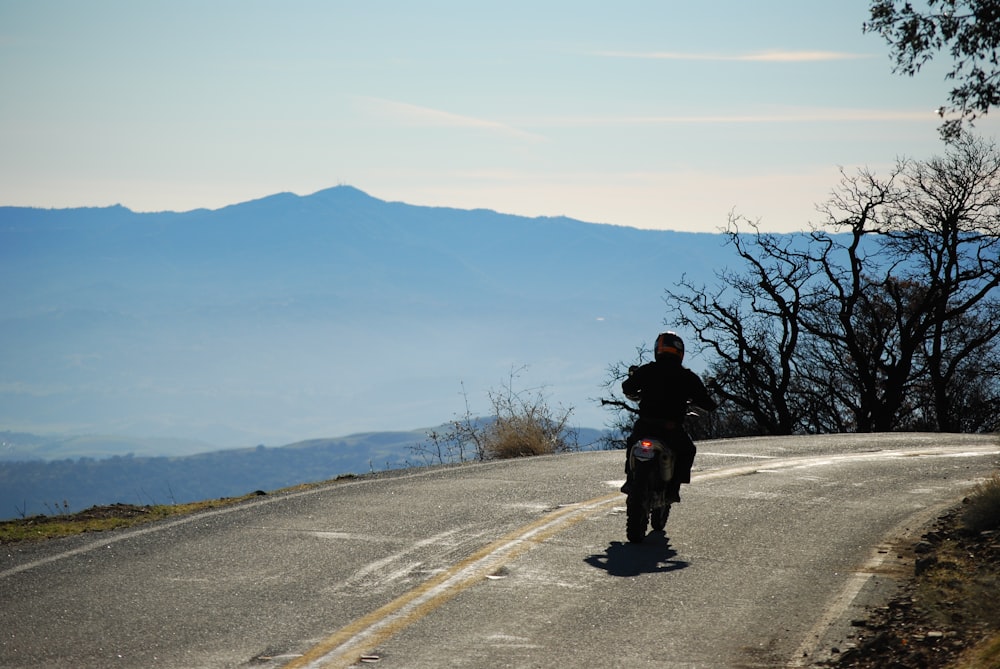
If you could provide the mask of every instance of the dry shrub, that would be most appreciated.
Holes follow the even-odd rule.
[[[514,382],[520,370],[512,370],[507,382],[500,388],[491,390],[488,394],[494,412],[495,420],[485,426],[482,442],[486,459],[502,459],[547,454],[575,449],[575,434],[566,434],[567,423],[572,410],[561,410],[557,413],[551,408],[541,390],[514,390]]]
[[[514,414],[498,419],[486,427],[484,437],[485,454],[487,459],[503,459],[548,454],[571,449],[562,437],[560,426],[551,419],[536,415],[518,415]]]
[[[963,524],[969,531],[978,532],[1000,529],[1000,472],[985,481],[977,485],[970,496],[963,514]]]
[[[469,408],[467,395],[465,414],[449,423],[443,430],[429,433],[427,442],[414,449],[415,453],[431,462],[446,462],[513,458],[577,450],[577,432],[567,425],[573,409],[552,409],[541,389],[514,390],[514,381],[523,369],[511,371],[509,379],[502,387],[488,392],[493,415],[485,419],[475,417]]]

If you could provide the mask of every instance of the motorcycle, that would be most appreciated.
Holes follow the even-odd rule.
[[[663,531],[672,508],[667,493],[667,483],[672,480],[677,458],[676,453],[662,438],[648,434],[640,437],[630,448],[628,454],[628,470],[631,474],[626,500],[626,535],[629,543],[642,543],[649,525],[655,531]],[[602,406],[613,406],[637,417],[639,412],[635,406],[621,401],[601,399]],[[701,414],[689,402],[686,418],[700,418]],[[634,404],[638,398],[629,397]],[[670,426],[674,430],[680,426]]]
[[[649,438],[641,438],[633,445],[629,454],[629,466],[631,473],[631,486],[626,499],[626,533],[629,543],[641,543],[646,536],[647,526],[651,525],[654,531],[662,531],[667,521],[671,506],[666,497],[666,484],[673,476],[675,457],[671,449],[659,439]]]

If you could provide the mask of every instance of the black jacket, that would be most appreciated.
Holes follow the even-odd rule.
[[[639,397],[639,418],[657,422],[670,421],[680,426],[683,422],[690,402],[708,411],[714,410],[718,405],[716,401],[710,397],[706,388],[697,374],[686,368],[673,358],[666,358],[660,361],[648,363],[634,369],[622,384],[623,393],[628,397]]]

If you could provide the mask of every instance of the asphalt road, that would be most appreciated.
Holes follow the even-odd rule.
[[[895,577],[913,568],[901,546],[1000,464],[1000,443],[993,437],[895,434],[701,442],[693,484],[684,488],[664,533],[652,533],[642,545],[625,544],[621,452],[584,453],[385,474],[292,494],[272,495],[234,507],[130,530],[0,549],[0,667],[93,668],[349,667],[668,667],[796,667],[818,662],[850,632],[850,620],[891,593]]]

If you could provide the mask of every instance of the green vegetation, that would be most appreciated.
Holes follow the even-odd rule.
[[[938,129],[944,140],[955,140],[965,126],[971,127],[976,118],[984,115],[1000,101],[1000,82],[995,49],[1000,33],[1000,17],[994,0],[929,0],[925,3],[913,3],[907,0],[870,0],[870,20],[863,25],[864,32],[881,34],[889,45],[894,72],[912,77],[919,73],[924,65],[940,53],[951,57],[952,68],[945,77],[954,85],[948,95],[948,103],[937,110],[942,119],[949,116]]]

